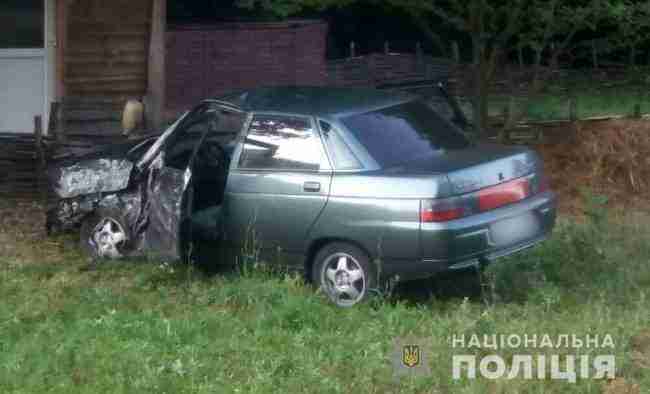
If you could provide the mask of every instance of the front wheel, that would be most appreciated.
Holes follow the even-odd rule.
[[[130,244],[131,238],[127,224],[121,213],[117,210],[105,209],[99,209],[83,221],[80,233],[80,244],[83,251],[92,258],[115,259],[125,257],[130,250]]]
[[[376,272],[367,255],[361,250],[353,245],[338,242],[327,245],[319,251],[315,258],[312,273],[312,281],[321,288],[334,304],[340,307],[350,307],[367,300],[370,295],[370,289],[374,289],[377,283]]]

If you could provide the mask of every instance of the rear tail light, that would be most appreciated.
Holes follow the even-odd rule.
[[[478,197],[479,212],[482,212],[494,209],[506,205],[523,200],[530,195],[530,184],[528,178],[520,178],[481,190],[477,193]]]
[[[443,222],[463,217],[471,214],[471,210],[468,211],[468,207],[464,207],[464,198],[460,197],[454,197],[450,198],[444,199],[421,200],[420,218],[421,222]]]
[[[491,210],[523,200],[535,194],[549,190],[548,181],[542,174],[538,174],[520,178],[485,188],[473,193],[462,196],[440,199],[421,200],[420,219],[421,223],[444,222]]]

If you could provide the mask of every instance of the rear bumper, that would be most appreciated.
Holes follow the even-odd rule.
[[[418,261],[393,261],[385,262],[382,271],[388,277],[400,276],[400,280],[416,279],[434,275],[440,272],[477,266],[531,247],[543,241],[551,232],[554,226],[556,217],[556,195],[551,192],[545,192],[518,203],[473,216],[443,223],[423,223],[420,229],[420,242],[422,259]]]

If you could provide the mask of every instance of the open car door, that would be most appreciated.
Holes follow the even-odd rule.
[[[165,165],[164,155],[161,153],[153,162],[149,172],[146,189],[146,211],[148,215],[148,221],[144,237],[145,249],[149,251],[151,255],[167,259],[175,260],[181,258],[181,222],[184,216],[183,207],[185,194],[191,178],[192,172],[188,165],[184,170],[171,167]]]
[[[193,212],[195,173],[197,161],[201,151],[206,145],[209,137],[222,136],[224,140],[234,139],[241,129],[229,131],[220,129],[224,115],[237,112],[244,118],[244,113],[233,107],[215,102],[204,102],[186,116],[157,148],[158,152],[148,152],[146,156],[154,158],[147,164],[148,172],[145,193],[145,210],[147,214],[147,224],[144,236],[144,245],[150,255],[170,260],[185,259],[187,246],[192,242],[192,227],[189,220]],[[209,157],[203,160],[228,160],[224,149],[220,148],[222,156]],[[224,163],[217,167],[227,171],[228,166]],[[215,198],[214,205],[220,204],[221,198]],[[219,143],[212,139],[211,143],[218,146]],[[219,225],[215,219],[214,227]]]

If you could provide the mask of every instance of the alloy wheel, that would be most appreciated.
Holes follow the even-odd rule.
[[[127,236],[122,226],[117,220],[110,218],[102,218],[96,226],[91,234],[89,241],[96,253],[97,257],[114,259],[123,257],[121,250],[127,240]]]
[[[352,306],[359,302],[364,296],[367,290],[367,284],[366,275],[360,263],[352,256],[346,253],[336,253],[326,257],[321,273],[321,282],[324,289],[333,302],[340,306],[347,307]]]

